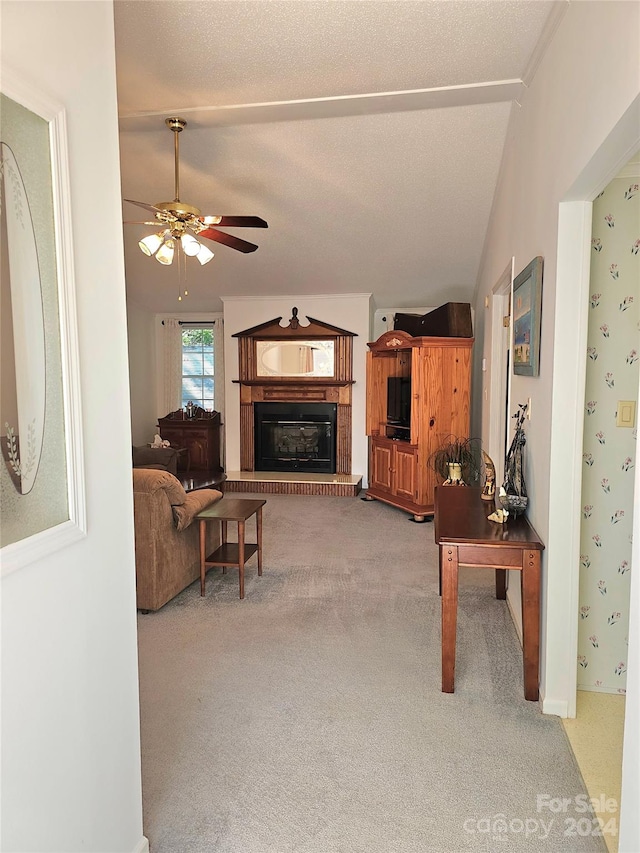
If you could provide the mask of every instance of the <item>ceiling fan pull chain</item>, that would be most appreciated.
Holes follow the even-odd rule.
[[[178,301],[182,301],[182,296],[188,296],[187,281],[187,270],[186,257],[184,253],[181,249],[181,244],[178,240],[178,261],[177,265],[178,283]]]
[[[187,280],[187,260],[186,255],[182,249],[182,243],[181,245],[181,250],[180,254],[182,255],[183,277],[184,295],[188,297]]]

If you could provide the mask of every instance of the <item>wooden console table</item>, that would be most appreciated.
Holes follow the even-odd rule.
[[[526,700],[537,701],[539,692],[540,598],[540,569],[541,555],[544,545],[533,528],[523,516],[509,519],[505,525],[490,521],[486,518],[495,508],[493,502],[481,500],[480,489],[460,486],[437,486],[435,496],[435,540],[439,550],[442,603],[442,692],[453,693],[454,687],[458,590],[458,570],[460,566],[496,569],[496,598],[505,600],[506,596],[506,570],[519,570],[521,574],[523,637],[524,694]]]

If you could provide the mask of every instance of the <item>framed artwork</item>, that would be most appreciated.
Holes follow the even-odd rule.
[[[513,347],[512,352],[514,374],[530,376],[538,376],[539,370],[543,258],[539,256],[531,261],[513,281]]]
[[[0,533],[0,561],[3,575],[45,556],[85,535],[85,507],[75,295],[65,108],[3,67],[0,99],[0,339],[2,372],[0,389],[0,506],[3,518]]]

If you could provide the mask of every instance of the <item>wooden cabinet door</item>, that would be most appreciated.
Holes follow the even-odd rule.
[[[392,487],[394,494],[411,501],[416,501],[418,494],[417,484],[418,480],[417,461],[418,457],[416,448],[409,445],[404,445],[399,442],[393,447],[393,472]]]
[[[173,447],[178,448],[187,448],[187,443],[185,438],[184,431],[179,425],[173,426],[163,426],[160,427],[160,433],[162,438],[170,442]],[[184,472],[188,466],[188,455],[182,452],[178,458],[177,468],[178,472]]]
[[[371,452],[371,486],[380,489],[391,491],[392,486],[391,479],[392,475],[391,471],[392,467],[392,452],[393,448],[387,444],[383,444],[373,440]]]
[[[209,448],[209,441],[210,437],[208,431],[204,430],[202,431],[194,431],[184,436],[185,441],[188,451],[190,468],[197,470],[209,470],[211,466]]]

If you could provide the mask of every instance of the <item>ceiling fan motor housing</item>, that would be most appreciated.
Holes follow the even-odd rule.
[[[186,204],[178,199],[171,202],[159,202],[154,205],[156,208],[170,212],[179,218],[183,216],[188,217],[194,216],[199,218],[201,215],[201,211],[196,207]]]

